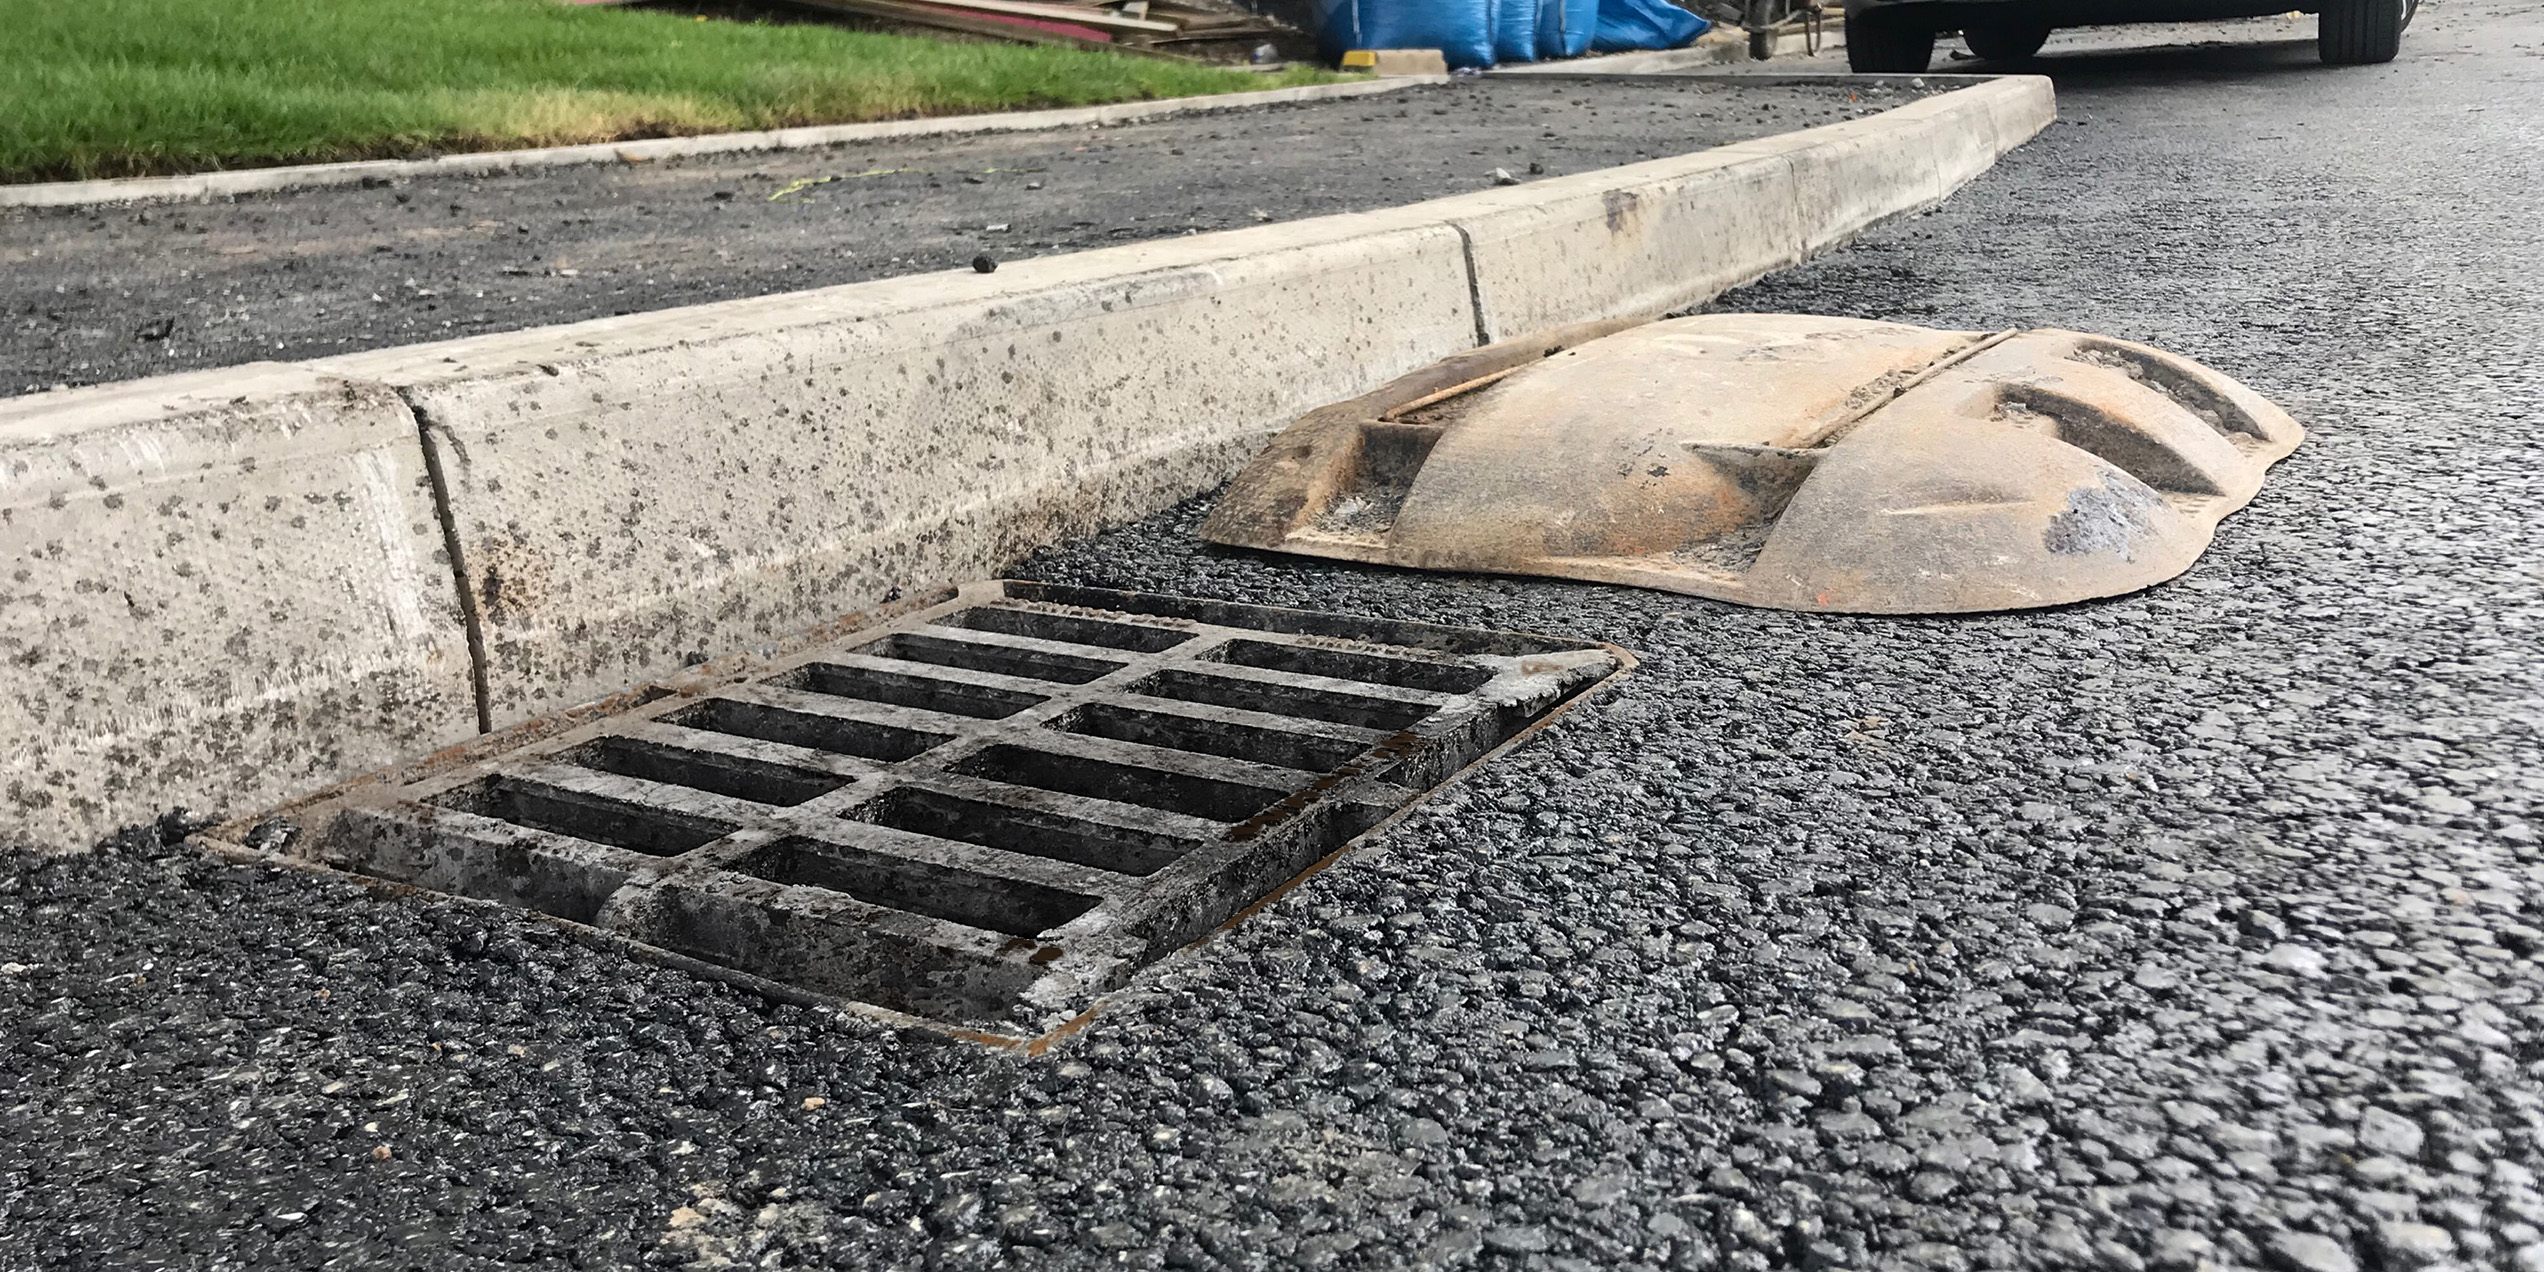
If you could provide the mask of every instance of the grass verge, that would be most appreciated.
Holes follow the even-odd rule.
[[[675,14],[567,6],[552,0],[69,0],[14,6],[0,50],[0,182],[103,177],[577,143],[1239,91],[1326,79],[1317,71],[1264,75],[1072,49],[945,41],[817,26],[698,21]]]

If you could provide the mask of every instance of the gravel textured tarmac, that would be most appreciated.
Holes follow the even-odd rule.
[[[2544,797],[2544,439],[2544,158],[2534,144],[2544,22],[2531,8],[2456,0],[2428,7],[2394,67],[2324,71],[2303,45],[2055,59],[2065,121],[1949,204],[1726,300],[1725,306],[2107,331],[2191,354],[2278,398],[2313,434],[2188,576],[2144,594],[2049,612],[1944,620],[1809,618],[1613,588],[1402,573],[1202,550],[1190,535],[1204,502],[1029,563],[1040,577],[1604,637],[1642,652],[1642,672],[1422,808],[1224,939],[1165,965],[1085,1032],[1034,1063],[762,1000],[581,949],[537,926],[164,851],[148,831],[90,857],[1,859],[0,1267],[1299,1267],[1664,1268],[2544,1269],[2544,850],[2535,831]]]
[[[0,396],[264,359],[287,360],[931,271],[971,268],[976,255],[1011,260],[1169,236],[1389,206],[1489,188],[1498,168],[1521,180],[1630,163],[1873,113],[1917,96],[1911,91],[1645,81],[1486,80],[1413,87],[1383,96],[1256,108],[1103,128],[910,139],[635,165],[594,165],[136,207],[0,210]]]

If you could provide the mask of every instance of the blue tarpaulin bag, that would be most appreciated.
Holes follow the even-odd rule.
[[[1538,14],[1536,32],[1538,57],[1548,59],[1579,57],[1588,51],[1599,23],[1600,0],[1545,0]]]
[[[1321,22],[1320,47],[1329,62],[1354,49],[1439,48],[1450,68],[1489,68],[1495,65],[1495,14],[1500,0],[1331,0]]]
[[[1591,45],[1595,52],[1618,52],[1681,47],[1709,28],[1710,22],[1663,0],[1600,0],[1598,25]]]
[[[1540,56],[1537,31],[1541,10],[1556,0],[1498,0],[1495,17],[1494,48],[1498,62],[1532,62]]]

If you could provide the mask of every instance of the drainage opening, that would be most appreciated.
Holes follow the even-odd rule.
[[[738,700],[714,698],[665,718],[678,726],[884,761],[903,761],[950,740],[948,735],[915,731],[869,721],[805,713]]]
[[[1099,903],[1100,899],[1014,879],[994,877],[805,838],[787,838],[759,850],[739,863],[741,872],[776,883],[814,887],[844,894],[874,905],[1019,937],[1030,937],[1072,921]]]
[[[1002,644],[955,640],[921,634],[903,632],[861,648],[857,652],[960,669],[1069,684],[1082,684],[1121,669],[1126,663]]]
[[[1072,615],[983,605],[936,620],[935,625],[1144,653],[1162,652],[1193,639],[1194,632]]]
[[[604,738],[558,755],[559,760],[582,767],[658,783],[688,787],[761,804],[784,807],[803,803],[848,785],[847,777],[740,757],[687,749],[623,737]]]
[[[1212,660],[1262,669],[1440,693],[1465,694],[1490,680],[1494,673],[1488,668],[1380,655],[1315,646],[1287,644],[1256,640],[1230,640],[1212,652]]]
[[[1194,670],[1167,669],[1132,686],[1132,692],[1171,699],[1390,731],[1404,729],[1432,714],[1432,704],[1367,696],[1316,687],[1276,684],[1212,675]]]
[[[492,777],[431,798],[426,803],[534,829],[657,856],[677,856],[732,833],[734,826],[690,815],[507,777]]]
[[[1046,701],[1043,695],[937,677],[815,662],[773,683],[807,691],[984,719],[1001,719]]]
[[[1145,877],[1181,858],[1195,846],[1194,842],[1125,826],[1098,823],[1040,810],[973,799],[906,786],[871,801],[856,810],[859,818],[895,829],[1077,864],[1135,877]]]
[[[1190,751],[1315,772],[1335,770],[1365,751],[1377,739],[1351,740],[1322,737],[1227,720],[1175,715],[1112,703],[1091,703],[1054,720],[1050,727],[1073,733],[1177,750]]]
[[[1235,783],[1209,777],[1051,753],[1017,745],[999,744],[990,746],[952,767],[955,772],[987,779],[1162,810],[1218,822],[1243,822],[1286,797],[1289,792]]]

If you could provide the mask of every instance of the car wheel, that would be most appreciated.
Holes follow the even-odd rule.
[[[1929,68],[1936,33],[1930,19],[1919,13],[1892,6],[1859,4],[1847,8],[1844,27],[1850,70],[1859,73],[1920,73]]]
[[[1981,58],[1992,61],[2017,61],[2030,58],[2040,50],[2051,32],[2049,25],[2011,22],[1966,26],[1963,31],[1964,40],[1971,52]]]
[[[2398,53],[2401,33],[2413,6],[2412,0],[2322,0],[2318,18],[2318,46],[2321,62],[2332,65],[2376,64],[2391,61]]]

